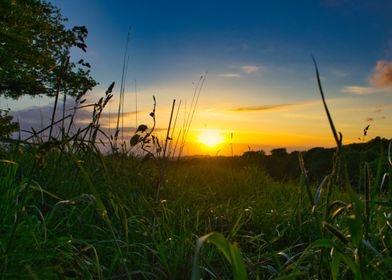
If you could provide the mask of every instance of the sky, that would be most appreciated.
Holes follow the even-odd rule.
[[[109,105],[102,125],[111,130],[114,126],[114,114],[117,106],[127,34],[130,29],[128,70],[125,85],[124,122],[128,137],[133,134],[137,124],[144,123],[151,127],[152,121],[149,115],[153,107],[152,95],[156,97],[157,133],[164,134],[168,126],[173,98],[177,106],[181,103],[173,137],[176,138],[190,113],[193,95],[201,76],[205,79],[192,120],[184,153],[189,155],[194,154],[225,155],[240,154],[248,150],[269,150],[285,146],[290,150],[302,150],[317,146],[331,147],[335,144],[321,101],[316,81],[312,55],[317,61],[323,87],[331,113],[338,131],[342,132],[344,144],[365,141],[377,136],[392,138],[392,5],[391,0],[369,1],[357,0],[253,1],[249,0],[233,1],[200,1],[52,0],[53,4],[61,9],[61,13],[69,19],[67,26],[84,25],[89,29],[87,53],[73,52],[74,60],[84,59],[92,65],[91,75],[100,83],[89,95],[91,100],[98,100],[112,81],[116,82],[115,95]],[[52,100],[47,98],[25,98],[16,101],[1,99],[1,107],[10,107],[21,123],[27,127],[49,122]],[[363,129],[370,124],[368,134],[364,138]],[[80,120],[87,122],[88,113]]]

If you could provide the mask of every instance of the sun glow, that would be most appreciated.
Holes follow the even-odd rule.
[[[197,142],[205,145],[209,147],[214,147],[224,142],[225,142],[225,138],[220,131],[216,130],[201,130],[197,137]]]

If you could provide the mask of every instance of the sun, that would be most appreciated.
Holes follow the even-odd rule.
[[[221,132],[217,130],[201,130],[197,137],[197,142],[205,145],[211,148],[216,146],[226,141],[225,140],[225,139]]]

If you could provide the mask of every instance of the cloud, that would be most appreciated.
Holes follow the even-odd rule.
[[[31,131],[32,127],[36,131],[42,130],[50,125],[52,116],[53,106],[51,105],[37,107],[37,106],[10,112],[20,124],[21,129],[25,131]],[[81,108],[77,110],[73,122],[73,132],[80,128],[86,127],[92,120],[92,107],[87,107],[85,108]],[[100,120],[101,127],[105,132],[109,132],[109,120],[111,120],[113,128],[116,120],[117,113],[102,112]],[[73,104],[68,103],[66,106],[65,116],[73,113]],[[62,108],[58,107],[55,118],[56,122],[57,121],[62,119]],[[130,126],[124,128],[130,136],[135,131],[135,127]],[[136,114],[135,112],[124,112],[124,118],[132,116]],[[66,118],[64,122],[65,127],[67,128],[69,124],[70,118]],[[55,129],[57,134],[62,123],[61,121]],[[45,134],[49,133],[47,129],[44,133]]]
[[[346,93],[350,93],[360,95],[371,94],[380,92],[382,91],[378,88],[374,87],[370,87],[352,86],[346,86],[340,91]]]
[[[369,80],[369,82],[375,86],[380,87],[392,86],[392,61],[387,61],[381,60],[377,62],[372,74]]]
[[[316,102],[312,102],[294,103],[283,104],[269,105],[252,106],[244,107],[240,107],[232,109],[227,110],[227,111],[232,112],[254,112],[273,111],[283,110],[294,107],[299,107],[313,105],[319,103],[319,101]]]
[[[20,123],[21,128],[25,130],[31,130],[31,128],[38,130],[42,129],[50,125],[52,116],[53,109],[54,108],[50,105],[38,107],[36,106],[20,110],[11,112],[12,114]],[[85,108],[77,111],[74,121],[74,124],[80,126],[84,125],[90,121],[93,114]],[[62,109],[58,108],[56,112],[55,120],[62,120]],[[72,114],[71,107],[66,106],[65,116]],[[65,121],[65,123],[68,123],[69,119],[68,117]]]
[[[218,76],[224,78],[241,78],[241,75],[238,73],[221,73],[223,74],[219,74]]]
[[[392,86],[392,61],[379,60],[376,64],[369,78],[369,83],[374,86],[367,87],[357,86],[346,86],[340,91],[342,92],[356,94],[361,95],[378,93],[383,92],[391,92]]]
[[[257,106],[241,107],[228,110],[228,111],[235,112],[251,112],[268,111],[272,111],[293,106],[293,104],[280,104],[276,105],[265,105]]]
[[[117,112],[110,112],[112,113],[106,112],[102,112],[101,115],[101,119],[109,119],[109,118],[113,119],[117,117]],[[132,112],[125,112],[122,114],[124,118],[136,115],[136,112],[134,111],[130,111]],[[139,111],[138,114],[142,114],[144,113]],[[89,119],[91,119],[91,115],[90,113]]]
[[[261,69],[259,66],[247,64],[248,65],[236,66],[231,66],[229,67],[236,70],[234,72],[230,72],[222,73],[217,75],[218,77],[229,78],[242,78],[244,74],[245,75],[252,74],[257,72]]]
[[[43,122],[45,124],[50,122],[52,116],[53,108],[52,104],[45,106],[35,106],[21,110],[16,111],[12,111],[12,115],[18,118],[22,121],[30,123],[39,123]],[[79,122],[92,122],[92,107],[78,108],[75,115]],[[114,119],[117,115],[116,111],[111,113],[103,111],[101,114],[101,120],[108,120],[109,118]],[[67,104],[65,110],[65,116],[73,113],[73,104]],[[55,119],[62,119],[62,110],[61,106],[58,106],[56,113]],[[132,111],[130,112],[124,112],[122,116],[127,117],[132,116],[136,114],[136,112]],[[137,112],[142,114],[144,112]]]
[[[365,120],[368,122],[372,122],[378,120],[385,120],[386,118],[385,116],[381,116],[379,117],[375,117],[377,118],[371,117],[367,117]]]
[[[253,65],[243,65],[242,67],[241,65],[241,70],[247,74],[249,74],[253,73],[258,72],[258,71],[260,68],[259,66]]]

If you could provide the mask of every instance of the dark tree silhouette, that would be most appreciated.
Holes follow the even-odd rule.
[[[17,122],[13,122],[13,117],[8,114],[9,112],[9,110],[0,110],[0,139],[3,138],[8,138],[14,132],[18,131],[19,127],[18,123]]]
[[[71,62],[69,54],[72,47],[86,51],[85,39],[88,33],[87,29],[83,26],[75,27],[70,30],[63,26],[67,19],[60,14],[60,10],[51,4],[41,0],[25,0],[21,1],[9,0],[0,0],[0,95],[16,99],[23,95],[28,95],[32,96],[41,95],[53,96],[63,93],[73,96],[79,95],[95,86],[96,82],[90,77],[89,64],[80,59],[78,63]]]

